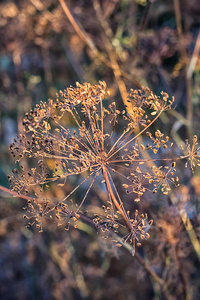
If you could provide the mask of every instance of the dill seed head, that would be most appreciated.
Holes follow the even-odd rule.
[[[96,86],[88,83],[81,84],[77,83],[75,87],[70,87],[56,94],[56,100],[50,99],[46,102],[41,102],[32,110],[26,114],[23,122],[24,134],[19,135],[10,146],[11,153],[21,165],[20,169],[15,168],[12,175],[8,177],[13,190],[19,194],[26,194],[32,200],[28,201],[26,218],[31,219],[27,226],[36,225],[42,232],[42,220],[47,217],[54,220],[59,226],[63,225],[67,231],[70,225],[76,227],[78,222],[84,214],[82,210],[89,192],[96,181],[105,184],[108,196],[108,200],[102,211],[95,214],[94,224],[106,233],[112,230],[119,233],[121,227],[126,227],[128,232],[124,237],[122,241],[140,245],[142,239],[149,239],[147,231],[153,220],[147,221],[147,215],[143,214],[139,217],[137,209],[132,220],[129,213],[126,209],[126,194],[117,186],[119,182],[135,202],[139,202],[145,193],[155,193],[160,190],[164,195],[169,193],[172,185],[178,186],[178,178],[176,171],[176,159],[187,159],[194,170],[195,165],[200,165],[199,149],[196,136],[194,136],[192,147],[187,140],[182,149],[189,154],[176,158],[163,159],[159,156],[160,151],[171,147],[168,136],[164,135],[160,130],[151,131],[151,126],[163,112],[171,108],[175,99],[170,100],[168,94],[163,92],[160,96],[155,95],[150,89],[144,88],[137,90],[132,90],[128,96],[128,100],[132,108],[128,113],[118,110],[115,102],[105,106],[103,101],[106,93],[106,83],[101,81]],[[56,182],[60,189],[66,187],[68,181],[75,176],[79,179],[78,184],[64,195],[61,193],[60,199],[48,199],[45,194],[52,184]],[[71,200],[77,190],[86,185],[86,189],[79,199]],[[25,156],[30,162],[30,169],[24,168],[22,163]],[[147,153],[153,158],[145,158]],[[138,138],[143,138],[142,144]],[[31,193],[36,193],[32,199]]]

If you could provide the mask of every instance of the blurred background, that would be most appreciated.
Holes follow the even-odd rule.
[[[123,247],[117,250],[108,241],[104,241],[101,236],[90,224],[86,224],[79,229],[71,229],[69,233],[49,225],[41,235],[34,227],[26,229],[26,222],[23,218],[23,207],[27,201],[12,196],[6,189],[9,185],[7,178],[14,166],[14,162],[9,153],[8,147],[17,134],[23,132],[22,121],[25,114],[38,103],[54,97],[56,92],[76,83],[90,82],[94,84],[101,80],[105,80],[110,91],[109,102],[116,101],[119,108],[123,109],[126,102],[127,92],[132,88],[147,86],[157,94],[162,90],[175,97],[176,110],[164,115],[159,124],[161,131],[170,135],[177,145],[187,138],[191,141],[193,133],[200,136],[200,12],[200,2],[196,0],[153,0],[149,1],[141,0],[59,0],[0,0],[0,190],[0,299],[6,300],[97,299],[133,300],[182,299],[200,299],[200,213],[200,175],[197,169],[194,174],[180,166],[181,184],[170,196],[154,197],[142,202],[141,206],[155,220],[151,230],[151,239],[143,243],[139,251],[145,261],[164,282],[157,282],[136,259]],[[90,197],[95,202],[97,197],[103,197],[103,191],[98,191],[98,196],[92,191]],[[58,188],[51,191],[52,195],[63,192]]]

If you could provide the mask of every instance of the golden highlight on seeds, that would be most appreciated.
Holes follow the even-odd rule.
[[[139,205],[146,193],[154,194],[161,191],[166,196],[173,186],[179,186],[179,179],[176,173],[176,161],[182,159],[189,163],[192,169],[200,165],[199,149],[196,136],[194,136],[192,146],[187,142],[181,146],[182,156],[161,158],[160,152],[167,151],[171,146],[168,136],[164,135],[159,129],[152,130],[153,125],[163,112],[171,109],[174,99],[170,100],[168,94],[163,92],[158,97],[149,89],[131,90],[127,100],[132,106],[132,111],[128,113],[124,110],[120,111],[115,102],[110,104],[105,100],[106,90],[106,83],[101,81],[96,86],[88,83],[81,84],[77,83],[75,87],[70,87],[58,93],[55,99],[47,102],[40,102],[35,108],[26,114],[23,122],[24,132],[10,146],[10,150],[19,167],[13,170],[13,175],[8,177],[13,190],[20,194],[27,195],[24,218],[28,220],[28,226],[36,225],[41,232],[43,219],[48,219],[67,230],[72,226],[77,227],[80,220],[84,221],[85,215],[92,216],[94,225],[106,235],[111,232],[122,234],[122,244],[117,241],[116,245],[120,247],[125,241],[133,245],[133,256],[135,252],[135,245],[141,246],[142,240],[150,238],[149,229],[154,221],[148,219],[147,213],[140,212]],[[94,185],[98,185],[106,195],[103,200],[99,201],[99,212],[85,211],[85,206],[90,197],[90,193]],[[48,196],[48,190],[54,183],[65,192],[52,198]],[[130,213],[127,209],[127,196],[138,206],[134,213]],[[77,193],[81,187],[81,193]],[[27,162],[23,165],[24,159]],[[144,154],[148,153],[148,157]]]

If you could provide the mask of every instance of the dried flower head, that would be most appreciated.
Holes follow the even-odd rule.
[[[67,230],[70,224],[75,227],[83,214],[82,210],[86,199],[95,181],[105,183],[108,198],[103,207],[103,212],[94,215],[94,223],[106,232],[112,230],[116,231],[122,226],[128,229],[123,241],[140,244],[141,240],[149,238],[148,230],[153,221],[147,222],[147,214],[142,214],[139,218],[137,209],[133,220],[126,208],[126,197],[121,186],[132,195],[132,199],[137,203],[148,192],[156,193],[159,189],[166,195],[171,189],[171,184],[178,185],[178,178],[175,174],[176,170],[175,158],[166,159],[156,158],[160,150],[170,147],[169,138],[159,131],[150,132],[151,126],[163,112],[171,108],[174,99],[170,100],[167,94],[163,92],[161,96],[157,96],[146,87],[139,90],[131,90],[128,99],[132,106],[132,111],[128,113],[118,110],[115,102],[108,105],[104,100],[106,89],[106,83],[100,81],[98,85],[92,85],[88,83],[81,84],[77,83],[76,87],[70,87],[56,95],[56,99],[38,103],[35,109],[26,114],[23,123],[25,130],[10,146],[11,152],[21,166],[20,170],[15,169],[9,179],[13,190],[18,193],[29,194],[34,193],[34,197],[28,201],[26,218],[33,220],[28,225],[35,224],[42,230],[42,218],[47,217],[56,221],[59,226],[63,224]],[[48,199],[45,194],[51,184],[55,183],[64,189],[71,179],[76,177],[76,185],[64,197],[53,199]],[[191,150],[188,142],[185,143],[189,154],[177,159],[189,159],[193,168],[195,159],[199,163],[199,157],[197,145],[197,138],[194,137],[194,144]],[[86,187],[85,191],[81,198],[72,200],[73,196],[80,187]],[[21,164],[26,156],[30,161],[30,170],[26,170]],[[145,158],[148,151],[150,158]],[[149,166],[150,160],[153,165]]]

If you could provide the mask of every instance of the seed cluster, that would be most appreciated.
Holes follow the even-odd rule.
[[[136,209],[134,219],[126,208],[126,198],[123,194],[123,189],[119,189],[119,182],[135,202],[139,202],[146,192],[157,193],[160,189],[166,196],[173,185],[177,186],[179,180],[176,174],[176,159],[186,159],[190,161],[192,168],[200,162],[199,151],[196,135],[191,148],[188,142],[182,148],[188,151],[181,157],[164,159],[153,157],[169,147],[169,138],[159,131],[150,132],[152,124],[156,121],[163,112],[171,108],[174,99],[170,100],[167,94],[163,92],[161,96],[157,96],[146,87],[139,90],[131,90],[128,99],[132,106],[132,111],[128,113],[117,110],[115,101],[108,105],[105,99],[106,91],[106,83],[101,81],[96,86],[88,83],[81,84],[77,83],[76,87],[70,87],[58,93],[55,100],[49,100],[36,105],[35,109],[26,114],[23,122],[24,128],[24,134],[19,135],[10,146],[11,153],[20,167],[15,169],[9,179],[13,190],[20,194],[26,194],[30,199],[27,204],[25,218],[30,219],[28,226],[34,224],[42,230],[42,218],[53,219],[59,226],[64,225],[68,231],[70,225],[77,227],[78,222],[84,214],[82,210],[89,192],[94,184],[100,180],[101,184],[105,184],[108,197],[108,201],[102,207],[102,213],[94,214],[94,224],[105,232],[112,230],[120,232],[120,228],[126,228],[128,232],[123,238],[124,242],[140,245],[141,240],[149,238],[148,228],[153,222],[148,220],[147,214],[141,214],[140,218]],[[77,176],[77,184],[61,199],[49,199],[45,197],[45,193],[53,182],[64,189],[69,185],[69,179]],[[72,199],[78,188],[88,186],[80,199]],[[25,168],[22,164],[27,158],[30,162],[30,169]],[[147,159],[145,153],[150,155]]]

